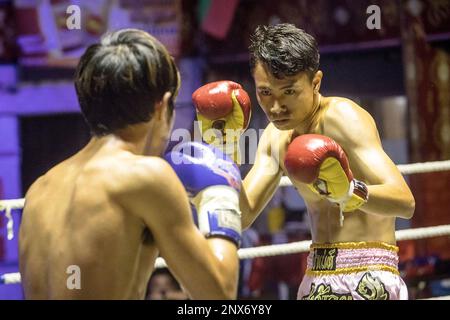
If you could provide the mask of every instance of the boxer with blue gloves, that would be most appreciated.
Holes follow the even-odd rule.
[[[143,299],[157,256],[162,257],[177,280],[193,299],[236,299],[239,262],[237,253],[240,236],[240,214],[237,200],[241,182],[238,169],[226,159],[216,157],[213,151],[194,144],[193,149],[204,150],[199,158],[180,155],[184,163],[178,164],[172,161],[179,153],[167,158],[172,167],[162,158],[173,124],[174,104],[180,84],[179,73],[174,61],[162,44],[146,32],[134,29],[123,29],[105,36],[100,43],[90,46],[80,59],[75,78],[75,85],[82,112],[92,133],[91,141],[73,156],[58,164],[33,183],[27,193],[19,234],[20,273],[26,299]],[[187,188],[200,213],[200,232],[193,220],[188,196],[180,178]]]

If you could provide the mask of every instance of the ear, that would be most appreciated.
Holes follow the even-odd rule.
[[[320,88],[321,84],[321,82],[323,75],[322,71],[318,70],[314,76],[313,79],[312,83],[313,85],[313,89],[315,94],[319,93]]]
[[[162,100],[156,104],[155,109],[155,114],[158,118],[158,120],[166,120],[168,121],[167,117],[169,116],[169,108],[170,100],[172,95],[171,92],[167,91],[163,96]]]

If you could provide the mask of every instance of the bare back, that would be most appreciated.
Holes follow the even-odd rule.
[[[106,147],[88,146],[71,158],[56,166],[32,185],[27,195],[20,232],[20,268],[26,299],[136,299],[144,297],[146,285],[151,273],[158,252],[151,235],[142,220],[126,210],[116,201],[132,176],[133,164],[139,157],[128,152]],[[79,266],[81,289],[69,288],[73,280],[68,278],[75,273],[69,266]]]

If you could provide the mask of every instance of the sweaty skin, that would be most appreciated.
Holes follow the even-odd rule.
[[[156,156],[143,156],[142,154],[152,155],[151,147],[166,141],[160,131],[167,133],[168,129],[160,130],[167,121],[164,108],[157,111],[150,122],[126,130],[122,133],[92,138],[88,145],[72,157],[56,166],[34,183],[27,194],[19,238],[20,250],[20,270],[26,299],[143,299],[148,281],[158,254],[162,256],[177,279],[193,299],[235,299],[237,287],[238,267],[237,249],[233,242],[218,238],[205,239],[194,224],[188,198],[183,186],[168,163]],[[65,272],[74,264],[80,268],[81,288],[69,289],[67,283],[75,283],[69,277],[74,274]],[[147,132],[151,132],[152,140],[147,137]],[[165,149],[159,147],[157,154]]]
[[[244,228],[248,227],[263,209],[276,190],[282,175],[288,175],[284,165],[284,157],[288,144],[298,135],[310,133],[321,134],[332,138],[341,146],[348,156],[350,167],[355,178],[367,183],[369,191],[369,201],[359,209],[349,213],[344,213],[345,221],[341,228],[339,221],[339,209],[337,205],[314,193],[304,184],[291,180],[299,193],[305,201],[311,224],[312,239],[314,243],[326,243],[372,241],[381,241],[395,245],[395,217],[411,218],[414,210],[414,199],[409,188],[398,169],[383,150],[374,120],[365,110],[349,99],[337,97],[323,97],[318,93],[322,76],[321,70],[317,72],[311,81],[306,73],[280,79],[274,77],[258,62],[254,72],[258,101],[271,122],[262,135],[253,167],[244,180],[244,192],[241,192],[241,206]]]

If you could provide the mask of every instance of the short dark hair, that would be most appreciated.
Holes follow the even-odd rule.
[[[180,85],[178,70],[173,59],[163,45],[154,37],[143,31],[135,29],[124,29],[105,35],[99,44],[90,45],[82,56],[78,65],[75,76],[75,87],[82,113],[94,135],[105,135],[130,125],[149,121],[153,113],[154,104],[163,98],[164,93],[168,91],[172,93],[169,109],[171,115],[173,110],[173,103]]]
[[[258,62],[262,63],[276,78],[281,78],[295,75],[301,72],[307,72],[311,79],[317,71],[319,67],[320,57],[316,40],[310,35],[303,30],[296,27],[292,24],[283,23],[271,26],[258,26],[250,39],[251,43],[249,48],[250,54],[250,65],[252,74]]]

